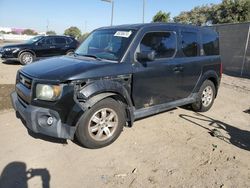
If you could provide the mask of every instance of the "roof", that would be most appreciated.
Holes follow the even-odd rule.
[[[179,26],[184,27],[199,28],[201,27],[189,24],[172,23],[168,23],[156,22],[157,23],[152,23],[136,24],[129,24],[113,26],[104,27],[98,28],[100,29],[127,29],[138,30],[142,28],[150,27],[163,26],[170,26],[174,27]]]
[[[52,37],[69,37],[74,38],[74,37],[67,35],[41,35],[39,36],[49,37],[47,36]]]

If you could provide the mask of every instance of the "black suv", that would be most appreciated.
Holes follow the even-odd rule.
[[[18,71],[16,79],[16,91],[11,94],[13,105],[19,116],[26,121],[26,126],[33,131],[54,137],[69,139],[76,137],[83,146],[91,148],[103,147],[115,141],[125,125],[131,127],[136,119],[148,116],[179,106],[190,104],[195,111],[203,112],[210,109],[217,94],[222,72],[222,67],[219,52],[219,42],[217,33],[207,28],[197,27],[188,25],[151,23],[151,24],[126,25],[101,28],[92,32],[88,37],[72,55],[50,58],[24,67]]]
[[[0,50],[0,57],[4,60],[16,60],[20,61],[20,63],[24,65],[32,63],[36,58],[46,57],[53,56],[63,55],[74,52],[74,50],[78,47],[79,43],[73,37],[65,36],[60,36],[56,35],[54,36],[37,36],[29,40],[22,44],[19,44],[3,46]]]

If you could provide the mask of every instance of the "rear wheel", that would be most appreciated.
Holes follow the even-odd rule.
[[[215,86],[213,82],[209,80],[206,80],[202,85],[198,93],[198,98],[196,102],[192,104],[192,107],[194,111],[203,112],[205,112],[209,110],[212,106],[214,101],[216,91]]]
[[[34,55],[32,53],[28,52],[24,52],[20,54],[19,59],[19,60],[22,65],[26,65],[32,63],[34,60]]]
[[[106,98],[97,103],[82,115],[77,124],[78,127],[76,132],[76,136],[79,142],[84,146],[88,148],[100,148],[109,145],[117,139],[121,133],[125,124],[125,112],[120,103],[115,100],[111,98]]]
[[[70,55],[74,54],[74,50],[68,50],[66,53],[66,55]]]

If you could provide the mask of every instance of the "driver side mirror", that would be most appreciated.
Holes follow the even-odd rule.
[[[42,42],[38,42],[37,41],[36,46],[42,46],[43,43]]]
[[[138,52],[136,55],[137,60],[140,62],[150,61],[154,61],[155,59],[155,51],[145,51],[143,52]]]

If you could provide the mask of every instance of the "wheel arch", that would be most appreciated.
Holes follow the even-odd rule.
[[[126,121],[128,122],[128,126],[132,126],[134,120],[133,111],[133,104],[129,93],[130,93],[125,86],[121,83],[117,81],[99,80],[87,85],[87,86],[83,88],[78,92],[77,99],[80,103],[80,104],[83,109],[83,111],[85,111],[92,107],[93,105],[102,100],[109,97],[114,99],[120,103],[122,106],[123,104],[126,114]]]
[[[18,58],[19,58],[21,54],[25,52],[29,52],[35,57],[36,57],[36,53],[32,50],[28,49],[25,49],[21,50],[18,54]]]
[[[215,85],[216,91],[215,98],[217,95],[220,82],[220,78],[217,74],[216,71],[210,70],[208,71],[206,71],[201,77],[195,89],[195,92],[198,92],[200,88],[204,81],[209,80]]]

